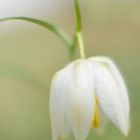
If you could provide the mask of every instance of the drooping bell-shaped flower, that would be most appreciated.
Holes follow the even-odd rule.
[[[88,134],[91,127],[99,127],[101,122],[100,120],[101,116],[100,111],[103,111],[107,117],[115,126],[119,128],[124,135],[128,135],[129,127],[129,101],[126,87],[123,79],[120,73],[114,64],[109,58],[103,57],[95,57],[87,59],[79,59],[73,62],[68,65],[63,69],[55,74],[52,83],[51,87],[50,104],[50,112],[51,116],[52,132],[53,140],[57,140],[60,138],[67,138],[72,132],[76,140],[85,140]]]

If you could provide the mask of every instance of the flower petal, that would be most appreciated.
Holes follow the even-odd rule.
[[[82,60],[84,59],[74,62],[71,66],[71,73],[68,75],[70,75],[67,79],[66,87],[65,91],[66,95],[67,111],[67,116],[69,121],[76,140],[83,140],[87,137],[89,130],[92,125],[93,116],[94,110],[94,96],[93,92],[94,92],[92,83],[93,79],[91,75],[91,73],[87,60]]]
[[[128,135],[129,127],[129,102],[127,90],[123,79],[120,73],[116,67],[110,59],[103,57],[97,57],[93,58],[90,58],[89,61],[90,61],[93,68],[94,78],[96,84],[95,90],[96,88],[96,94],[99,98],[99,100],[101,107],[104,111],[108,118],[122,131],[124,135]]]
[[[68,136],[70,131],[70,128],[68,124],[69,124],[66,117],[65,108],[65,101],[64,97],[65,99],[64,93],[65,95],[64,91],[65,87],[65,80],[66,70],[62,70],[58,72],[57,72],[54,77],[52,83],[51,87],[50,102],[50,110],[51,120],[52,130],[52,134],[53,140],[58,140],[60,138],[64,138]]]

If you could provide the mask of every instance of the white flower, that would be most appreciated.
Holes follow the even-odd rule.
[[[67,138],[71,132],[72,132],[76,140],[85,140],[88,134],[91,127],[99,127],[100,123],[101,123],[100,118],[103,117],[99,115],[102,110],[107,117],[115,126],[119,128],[124,135],[128,135],[129,127],[129,101],[126,87],[123,79],[120,73],[114,64],[111,60],[105,57],[94,57],[87,59],[80,59],[69,64],[65,68],[58,72],[56,74],[53,79],[51,88],[50,103],[50,107],[52,130],[52,134],[53,140],[57,140],[60,138]]]

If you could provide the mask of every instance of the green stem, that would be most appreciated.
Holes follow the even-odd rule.
[[[77,24],[76,29],[77,32],[80,32],[82,28],[82,21],[81,14],[80,5],[80,1],[78,0],[74,0],[75,11],[76,15]]]
[[[81,32],[78,32],[77,34],[77,38],[79,45],[80,56],[81,58],[85,58],[86,56],[85,57],[85,52],[84,47],[83,40]]]
[[[81,11],[80,4],[80,0],[74,0],[75,11],[76,15],[76,23],[77,21],[76,26],[76,34],[77,40],[79,47],[80,56],[81,58],[85,58],[85,52],[83,40],[82,33],[82,20]]]

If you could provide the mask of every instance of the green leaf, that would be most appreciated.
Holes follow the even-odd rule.
[[[30,22],[41,26],[51,31],[56,34],[59,38],[61,38],[68,48],[71,50],[72,46],[73,48],[73,43],[69,36],[62,30],[58,27],[46,21],[41,20],[33,18],[25,17],[8,17],[10,18],[6,18],[0,19],[0,22],[11,20],[22,20]]]

